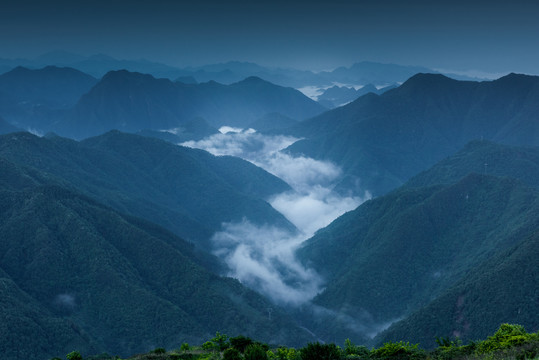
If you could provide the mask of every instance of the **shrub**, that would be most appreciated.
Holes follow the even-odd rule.
[[[400,360],[409,359],[414,360],[425,359],[426,355],[424,351],[418,348],[418,344],[410,344],[407,342],[399,341],[401,342],[390,342],[386,343],[380,348],[376,349],[371,352],[372,358],[384,360]]]
[[[66,355],[66,359],[69,360],[83,360],[83,358],[81,354],[77,351],[74,351]]]
[[[253,344],[253,340],[249,338],[242,335],[238,335],[240,336],[232,337],[230,338],[230,342],[231,346],[237,350],[243,354],[245,350],[249,345]]]
[[[223,360],[242,360],[241,354],[240,353],[237,349],[232,347],[225,350],[223,354]]]
[[[244,352],[244,359],[247,360],[266,360],[268,359],[267,350],[260,344],[252,344],[248,346],[247,346]]]
[[[157,354],[165,354],[166,352],[167,351],[163,348],[161,347],[157,347],[159,348],[155,348],[152,352],[152,353]]]
[[[334,344],[321,344],[318,342],[314,343],[310,343],[305,347],[300,350],[300,355],[302,360],[339,360],[341,356],[341,352],[339,348]]]

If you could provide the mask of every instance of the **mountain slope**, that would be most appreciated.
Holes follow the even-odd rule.
[[[39,138],[27,133],[17,133],[0,137],[0,155],[20,166],[32,167],[47,173],[54,182],[84,193],[120,211],[153,221],[171,230],[186,239],[206,248],[209,237],[225,222],[241,221],[245,215],[254,223],[273,223],[293,230],[293,225],[261,198],[288,190],[289,186],[277,178],[247,162],[236,159],[216,157],[202,151],[177,146],[160,140],[115,132],[111,132],[79,143],[60,137]]]
[[[40,346],[28,358],[39,359],[48,354],[65,354],[76,346],[85,353],[100,351],[124,355],[150,350],[156,346],[170,347],[179,345],[183,341],[201,341],[217,331],[262,335],[269,341],[305,341],[309,335],[298,329],[278,308],[273,314],[271,322],[267,321],[268,302],[236,281],[212,274],[195,260],[192,246],[168,232],[144,221],[124,216],[85,197],[56,186],[39,186],[20,191],[1,189],[0,228],[3,238],[0,244],[0,272],[7,274],[5,291],[9,291],[10,307],[3,307],[4,325],[8,327],[16,340],[13,344],[5,344],[11,354],[19,347],[25,353],[29,347],[24,341],[26,328],[20,327],[22,319],[42,323],[43,331],[49,331],[47,346],[35,341]],[[22,306],[20,298],[26,299],[28,305]]]
[[[479,339],[503,323],[517,323],[532,331],[539,329],[539,317],[537,313],[537,289],[539,285],[539,276],[537,266],[537,256],[539,256],[539,233],[533,232],[512,248],[508,249],[477,267],[473,271],[438,298],[425,307],[403,320],[396,323],[377,337],[377,342],[383,342],[401,340],[419,343],[426,347],[434,347],[436,337],[459,338],[465,341]]]
[[[538,188],[539,170],[539,147],[520,147],[497,144],[489,141],[481,141],[477,140],[466,144],[463,149],[451,156],[439,162],[434,166],[429,169],[424,171],[413,177],[404,185],[407,187],[421,187],[433,185],[454,183],[469,173],[473,172],[503,177],[510,177],[518,179],[530,187]]]
[[[22,67],[18,67],[6,73],[0,75],[0,91],[9,93],[19,101],[31,105],[45,105],[51,108],[67,108],[76,104],[80,97],[87,92],[97,83],[97,79],[80,71],[70,68],[61,68],[53,66],[48,66],[41,69],[30,69]]]
[[[459,153],[412,179],[410,183],[386,195],[365,203],[355,210],[342,216],[307,241],[297,254],[303,262],[315,268],[325,276],[328,286],[315,300],[315,304],[333,311],[340,311],[374,328],[383,329],[383,325],[407,316],[433,300],[470,274],[475,272],[478,264],[499,257],[499,253],[516,246],[538,228],[539,197],[533,177],[538,164],[537,149],[519,148],[478,141],[470,143]],[[501,305],[498,312],[482,313],[490,325],[487,332],[498,326],[495,322],[505,320],[512,310]],[[470,173],[486,159],[499,159],[494,170],[497,176]],[[524,185],[526,181],[533,183],[534,188]],[[504,167],[504,158],[511,166]],[[521,182],[509,176],[523,178]],[[531,298],[527,297],[522,302],[529,302]],[[475,301],[488,301],[485,297]],[[480,312],[479,307],[474,307],[474,311]]]
[[[350,104],[328,112],[302,123],[291,129],[291,134],[305,138],[290,147],[289,151],[303,154],[320,159],[333,161],[344,169],[345,177],[339,188],[344,191],[359,185],[358,191],[368,190],[375,195],[380,195],[405,183],[409,178],[455,152],[471,140],[480,138],[512,145],[539,145],[539,126],[536,120],[539,115],[539,77],[512,74],[494,81],[484,82],[472,82],[452,80],[441,75],[429,74],[417,74],[402,85],[379,96],[369,93]]]
[[[50,128],[50,124],[63,117],[63,111],[75,105],[79,98],[96,84],[98,80],[91,76],[71,68],[62,68],[50,66],[40,69],[30,69],[19,66],[8,72],[0,75],[0,93],[2,97],[0,104],[0,113],[12,123],[21,128],[29,128],[45,130]]]

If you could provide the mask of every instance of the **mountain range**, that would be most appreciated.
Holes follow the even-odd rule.
[[[367,190],[375,195],[381,195],[403,184],[414,175],[457,151],[473,139],[484,139],[506,144],[523,145],[539,145],[539,124],[536,120],[539,112],[539,77],[511,74],[494,81],[477,82],[459,81],[435,74],[417,74],[400,86],[381,95],[368,94],[349,104],[300,123],[286,132],[303,139],[290,146],[288,152],[295,154],[302,154],[321,160],[331,161],[342,168],[345,176],[338,187],[340,191],[346,192],[353,188],[360,192]]]
[[[198,84],[186,84],[165,79],[157,79],[150,75],[119,70],[109,72],[99,81],[74,69],[50,67],[38,70],[31,70],[20,67],[0,76],[0,91],[14,89],[0,101],[0,114],[19,128],[34,129],[40,133],[53,132],[78,139],[101,134],[113,129],[131,132],[146,130],[174,130],[190,123],[197,118],[202,118],[212,127],[230,126],[245,127],[271,113],[279,113],[285,118],[300,120],[322,113],[325,108],[296,90],[275,85],[254,76],[230,85],[225,85],[214,82]],[[61,89],[53,92],[49,89]]]
[[[436,337],[469,341],[493,333],[501,322],[519,322],[532,332],[539,329],[537,310],[539,182],[539,77],[512,74],[493,81],[458,81],[439,74],[416,74],[397,87],[380,94],[369,92],[348,104],[328,111],[295,89],[282,87],[253,76],[229,83],[177,81],[125,70],[108,71],[97,78],[71,68],[49,67],[37,70],[17,67],[0,76],[0,142],[0,291],[1,295],[0,349],[7,359],[52,357],[76,349],[93,354],[104,351],[123,355],[207,339],[217,331],[250,336],[272,343],[299,346],[309,341],[339,341],[347,339],[370,345],[399,340],[418,342],[432,348]],[[257,129],[266,135],[285,134],[301,139],[286,149],[287,154],[318,165],[331,161],[339,175],[332,190],[348,197],[372,193],[372,199],[343,215],[305,241],[295,255],[302,263],[292,265],[309,275],[319,274],[326,284],[311,301],[284,309],[225,275],[225,262],[212,254],[212,236],[233,222],[300,234],[293,224],[267,202],[292,189],[288,183],[244,160],[229,156],[218,156],[175,144],[218,134],[223,125]],[[363,70],[393,79],[406,69],[366,63],[326,73],[358,81],[370,80]],[[186,79],[195,74],[263,71],[253,64],[233,63],[194,69],[176,76]],[[265,238],[252,237],[266,247],[277,246]],[[18,129],[48,134],[40,137]]]
[[[168,65],[143,59],[133,60],[120,60],[105,54],[97,54],[89,56],[83,56],[63,51],[53,51],[41,55],[34,59],[0,59],[0,73],[8,71],[18,66],[22,66],[34,69],[49,66],[70,67],[86,73],[96,78],[100,78],[110,71],[115,70],[124,70],[149,74],[159,78],[166,78],[175,81],[181,78],[202,82],[214,81],[225,84],[231,84],[251,76],[255,76],[279,85],[297,88],[308,86],[324,86],[337,84],[364,85],[371,83],[378,85],[401,83],[418,72],[439,73],[435,70],[417,66],[405,66],[396,64],[365,61],[355,63],[348,67],[343,66],[333,70],[317,72],[287,68],[266,67],[254,63],[236,61],[198,66],[180,67]],[[461,75],[446,73],[453,78],[463,80],[482,80]]]

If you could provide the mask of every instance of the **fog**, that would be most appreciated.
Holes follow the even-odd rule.
[[[229,269],[228,275],[238,279],[243,283],[266,295],[276,302],[297,305],[308,302],[323,289],[323,280],[314,269],[305,268],[295,257],[295,250],[319,229],[326,226],[343,213],[354,209],[371,196],[368,192],[352,196],[342,196],[332,191],[333,185],[341,175],[341,169],[332,163],[301,156],[294,156],[281,151],[300,139],[289,136],[278,135],[270,136],[261,134],[252,129],[245,130],[226,127],[222,127],[219,133],[199,141],[188,141],[182,145],[206,150],[215,155],[231,155],[240,157],[257,165],[285,181],[292,187],[293,191],[278,194],[266,200],[298,228],[296,233],[271,226],[256,227],[249,221],[247,213],[242,223],[225,223],[212,239],[215,254],[225,261]]]

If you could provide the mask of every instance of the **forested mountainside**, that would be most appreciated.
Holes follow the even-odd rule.
[[[299,250],[299,255],[306,265],[314,266],[325,276],[328,284],[325,290],[314,299],[314,303],[340,313],[344,312],[361,324],[388,324],[399,319],[405,319],[388,338],[415,341],[420,338],[423,343],[437,331],[436,336],[450,336],[455,332],[464,339],[474,339],[492,331],[500,322],[507,321],[518,308],[527,326],[536,327],[539,320],[535,311],[537,272],[534,256],[538,254],[532,243],[536,242],[535,232],[539,226],[539,201],[536,182],[527,185],[534,176],[538,162],[538,149],[511,147],[485,142],[474,142],[465,147],[462,151],[412,179],[409,183],[384,196],[368,201],[355,210],[342,216],[320,231]],[[448,296],[444,293],[453,287],[465,288],[475,295],[466,299],[480,305],[493,300],[498,311],[482,312],[474,304],[473,309],[481,314],[474,317],[474,322],[451,322],[440,328],[429,326],[428,317],[437,324],[433,310],[423,316],[424,324],[408,322],[407,317],[424,306],[430,308]],[[517,259],[525,273],[507,271],[518,262],[492,267],[505,253],[525,247],[531,252]],[[490,296],[505,296],[502,287],[510,287],[509,283],[519,284],[522,297],[512,297],[512,301],[496,301]],[[473,169],[483,170],[485,160],[491,163],[493,174],[473,173]],[[493,283],[497,272],[504,272],[507,285]],[[454,303],[441,319],[455,317]],[[511,165],[506,167],[502,165],[505,158]],[[424,325],[424,333],[414,331]],[[323,324],[316,324],[323,331]]]
[[[403,184],[413,176],[456,152],[471,140],[482,139],[511,145],[526,146],[539,145],[539,77],[511,74],[494,81],[475,82],[454,80],[438,74],[417,74],[400,86],[381,95],[368,94],[348,105],[324,113],[297,125],[287,132],[304,139],[290,146],[289,151],[296,154],[303,154],[318,159],[331,161],[341,166],[345,175],[339,187],[344,192],[354,188],[358,191],[368,190],[375,195],[381,195]]]
[[[268,196],[288,190],[289,186],[281,180],[248,162],[233,157],[216,157],[204,151],[177,146],[164,141],[115,131],[81,142],[55,136],[41,138],[27,133],[14,133],[0,137],[0,155],[16,164],[41,170],[58,183],[84,193],[113,208],[160,224],[187,240],[199,243],[203,248],[207,248],[207,239],[220,228],[223,222],[240,221],[245,217],[255,223],[275,223],[292,230],[294,226],[264,200]]]
[[[297,326],[289,316],[256,293],[242,286],[237,280],[220,277],[208,269],[209,255],[198,254],[192,245],[155,224],[120,213],[72,190],[56,185],[49,185],[50,174],[15,164],[1,157],[0,188],[0,277],[3,284],[0,312],[3,320],[0,325],[3,359],[43,359],[76,348],[87,353],[109,352],[123,355],[150,350],[156,346],[171,346],[181,341],[195,341],[219,331],[257,335],[270,342],[307,341],[312,337]],[[273,310],[270,322],[266,311],[270,306]]]

